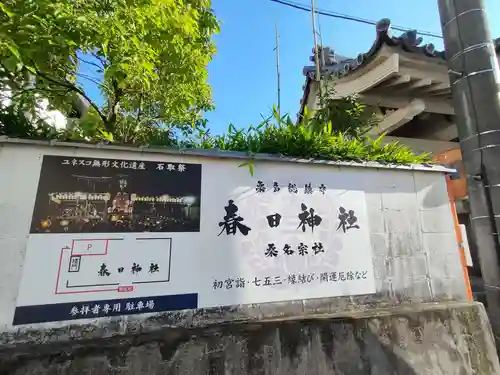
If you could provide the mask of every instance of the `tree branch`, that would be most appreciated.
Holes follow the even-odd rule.
[[[102,68],[103,70],[103,66],[101,66],[95,63],[84,59],[77,56],[77,59],[82,62],[93,66],[101,70]]]
[[[68,88],[64,89],[47,89],[27,88],[29,89],[25,89],[15,90],[18,91],[12,94],[11,99],[13,99],[26,93],[31,92],[37,92],[41,93],[46,92],[53,92],[55,93],[62,92],[65,94],[57,94],[62,96],[70,92],[72,90]]]
[[[102,68],[106,69],[105,68],[109,65],[108,64],[105,59],[104,59],[100,56],[94,53],[91,55],[93,56],[102,64]]]
[[[73,74],[78,77],[80,77],[89,81],[109,91],[110,90],[108,86],[89,75],[75,71],[71,70],[63,69],[63,67],[57,67],[60,71],[66,74]],[[70,83],[72,82],[68,81],[66,82]]]
[[[67,81],[63,82],[58,81],[45,74],[38,70],[36,70],[36,74],[48,81],[54,84],[70,89],[72,91],[76,92],[86,99],[89,103],[96,111],[106,126],[107,119],[101,111],[99,107],[85,94],[85,92],[70,82]]]
[[[100,86],[106,90],[109,91],[109,87],[104,84],[105,83],[100,82],[92,77],[88,75],[82,73],[76,72],[75,74],[80,77],[89,81],[99,86]]]
[[[109,106],[108,115],[105,122],[105,126],[107,131],[112,131],[117,118],[117,111],[119,103],[123,94],[123,90],[120,88],[117,80],[113,79],[112,81],[113,91],[113,95],[110,102],[109,101]]]
[[[142,100],[143,98],[142,93],[139,98],[138,112],[137,113],[136,122],[137,126],[140,125],[141,116],[143,111],[142,110]]]

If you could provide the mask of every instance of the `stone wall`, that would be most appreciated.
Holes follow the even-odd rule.
[[[403,303],[428,302],[467,299],[466,290],[444,177],[441,167],[409,166],[395,168],[378,164],[339,163],[331,165],[326,164],[321,168],[337,171],[351,171],[357,178],[345,182],[345,190],[359,189],[365,191],[377,294],[335,298],[329,301],[311,300],[288,303],[285,308],[273,303],[239,308],[245,316],[259,316],[271,313],[278,316],[283,313],[294,316],[296,310],[323,311],[323,306],[328,305],[328,312],[391,306]],[[36,192],[41,161],[43,154],[60,155],[71,155],[75,157],[117,158],[202,163],[206,166],[215,166],[220,173],[204,180],[204,189],[212,189],[206,184],[215,184],[224,179],[229,170],[233,174],[240,173],[243,179],[250,175],[246,169],[237,167],[241,164],[242,154],[218,154],[214,152],[209,156],[194,152],[173,153],[168,150],[141,150],[122,147],[97,147],[93,145],[63,143],[58,145],[38,142],[12,143],[0,140],[0,172],[8,175],[9,183],[0,185],[0,247],[3,251],[0,266],[0,331],[11,340],[13,335],[19,334],[12,324],[27,242],[27,234],[33,210],[33,198]],[[306,161],[291,160],[276,162],[276,158],[257,157],[256,168],[262,169],[271,167],[289,170],[291,174],[313,167]],[[22,331],[65,327],[67,321],[20,327]],[[100,324],[115,324],[118,320],[101,320]],[[87,321],[73,321],[85,325]]]
[[[43,344],[13,346],[0,350],[0,375],[86,374],[183,375],[229,374],[240,375],[286,375],[394,375],[495,375],[500,373],[500,368],[487,318],[483,306],[475,303],[448,303],[386,310],[382,309],[361,313],[346,314],[342,319],[329,316],[312,316],[300,319],[221,324],[187,328],[168,328],[146,332],[132,332],[112,337],[52,343],[49,337],[42,338]]]
[[[181,163],[200,162],[218,171],[203,183],[218,184],[230,170],[246,179],[249,172],[237,167],[245,156],[233,154],[172,153],[167,150],[132,150],[128,148],[67,144],[56,145],[32,142],[18,144],[0,139],[0,172],[9,177],[9,184],[0,184],[0,246],[2,253],[0,274],[0,375],[57,374],[200,374],[253,374],[384,375],[388,374],[415,375],[432,374],[485,375],[500,374],[500,370],[488,322],[482,305],[465,301],[467,296],[442,167],[409,166],[396,169],[378,164],[336,163],[322,166],[330,171],[351,171],[359,177],[345,183],[344,190],[358,189],[365,192],[376,287],[376,294],[241,305],[203,309],[13,326],[13,318],[26,248],[29,227],[42,156],[46,154],[80,157],[139,159],[153,161],[166,159]],[[295,173],[302,168],[311,168],[307,160],[284,160],[262,156],[257,168],[277,168]]]

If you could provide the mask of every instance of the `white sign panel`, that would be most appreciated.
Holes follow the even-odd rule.
[[[364,192],[339,186],[342,172],[331,172],[328,167],[300,167],[300,174],[288,173],[286,168],[275,169],[264,166],[255,178],[234,163],[234,173],[229,174],[214,161],[202,164],[164,163],[44,156],[14,321],[14,325],[199,308],[375,293],[369,232]]]

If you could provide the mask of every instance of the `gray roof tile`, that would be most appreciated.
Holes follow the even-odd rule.
[[[432,43],[422,44],[423,38],[419,37],[416,30],[409,30],[396,37],[392,36],[391,29],[391,21],[385,17],[376,23],[376,37],[370,49],[366,53],[361,53],[355,58],[350,58],[337,55],[333,50],[327,47],[318,46],[319,52],[324,54],[324,64],[320,61],[321,76],[325,77],[333,75],[340,78],[349,74],[372,61],[373,59],[384,45],[399,48],[404,52],[417,53],[427,57],[445,60],[445,51],[437,51]],[[299,117],[303,112],[305,104],[305,100],[309,93],[309,85],[311,80],[315,79],[316,75],[315,65],[303,67],[303,73],[306,77],[306,81],[303,87],[304,93],[301,103]],[[500,55],[500,38],[497,38],[494,42],[496,52]],[[314,63],[314,47],[313,50],[313,56],[309,59]]]

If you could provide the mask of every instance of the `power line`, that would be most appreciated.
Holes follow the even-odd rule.
[[[316,7],[315,13],[329,17],[346,20],[352,21],[356,22],[375,26],[378,22],[371,20],[357,17],[339,13],[317,8]],[[290,1],[284,0],[269,0],[272,2],[287,6],[296,9],[311,12],[312,8],[301,4]],[[419,30],[415,30],[419,35],[437,38],[443,39],[442,35],[436,33],[425,31]],[[401,26],[391,25],[391,28],[395,30],[406,32],[414,29],[403,27]]]

